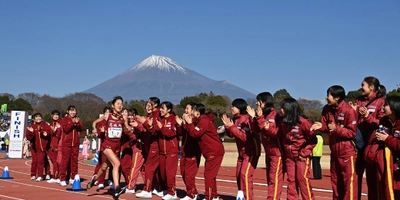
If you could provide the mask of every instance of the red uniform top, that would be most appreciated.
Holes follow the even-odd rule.
[[[261,152],[261,145],[260,138],[258,132],[254,132],[252,129],[252,121],[251,117],[247,114],[243,115],[241,115],[234,117],[233,122],[234,120],[234,125],[225,128],[227,136],[232,137],[234,136],[235,138],[236,143],[238,152],[239,153],[239,157],[252,156],[260,156]]]
[[[178,131],[178,134],[182,136],[182,144],[181,142],[182,156],[184,157],[188,157],[188,158],[197,156],[197,155],[201,154],[201,153],[198,140],[197,139],[190,136],[188,130],[188,124],[181,124],[183,125],[179,127],[180,131]]]
[[[283,136],[283,140],[285,156],[288,158],[296,159],[300,156],[304,158],[311,156],[312,151],[317,143],[317,139],[315,134],[313,130],[311,130],[311,125],[312,125],[310,121],[300,116],[301,123],[297,123],[293,125],[289,125],[281,123],[279,127]]]
[[[53,120],[50,124],[51,127],[53,127],[53,130],[55,129],[55,131],[53,131],[52,130],[51,137],[50,148],[56,150],[58,149],[58,147],[62,132],[62,128],[61,127],[59,128],[56,127],[56,123],[60,123],[60,120]]]
[[[220,156],[225,154],[225,152],[224,147],[221,141],[216,128],[213,123],[214,119],[214,117],[212,113],[208,113],[200,116],[195,123],[188,124],[187,127],[187,132],[188,130],[190,136],[194,138],[197,138],[199,142],[200,149],[203,155],[207,158],[210,156]]]
[[[81,130],[82,132],[83,126],[82,121],[77,122],[79,123],[74,123],[71,117],[68,115],[60,120],[60,124],[63,130],[63,136],[62,145],[75,147],[73,146],[79,146],[80,142],[79,137]]]
[[[32,132],[27,129],[27,133],[26,135],[28,140],[29,140],[33,143],[32,145],[36,150],[37,151],[44,151],[48,150],[46,148],[49,142],[50,142],[50,138],[52,133],[52,130],[50,126],[44,121],[43,121],[39,123],[38,124],[34,123],[28,127],[34,128]],[[46,131],[47,135],[45,137],[44,134]]]
[[[179,142],[177,136],[177,124],[176,119],[174,114],[169,115],[171,116],[166,117],[162,117],[160,122],[164,126],[160,129],[159,134],[159,142],[158,140],[159,146],[160,154],[164,155],[171,154],[177,154],[179,151]],[[158,127],[157,123],[154,125]]]
[[[380,119],[384,116],[384,112],[383,107],[384,109],[385,99],[383,98],[379,98],[377,99],[376,99],[371,103],[367,107],[369,114],[367,118],[361,117],[358,118],[358,127],[361,131],[363,135],[364,141],[368,141],[371,135],[374,130],[378,129]],[[376,97],[376,93],[375,93],[370,96],[371,97],[360,96],[356,98],[355,103],[356,103],[358,107],[364,107],[365,105]],[[357,108],[357,115],[359,113]]]
[[[132,130],[127,130],[125,127],[125,122],[123,116],[118,116],[116,120],[111,113],[107,118],[106,123],[104,135],[104,141],[101,145],[101,150],[105,150],[106,148],[110,148],[113,152],[118,153],[121,151],[121,143],[122,143],[121,139],[124,133],[130,141],[131,140],[136,140],[136,139],[135,135],[130,131]]]
[[[160,121],[161,121],[160,117],[160,113],[159,109],[157,109],[155,110],[147,116],[147,120],[150,121],[152,121],[152,125],[150,127],[146,121],[143,125],[143,126],[146,130],[146,133],[143,134],[144,143],[144,147],[146,156],[148,155],[151,150],[154,154],[155,153],[159,151],[158,138],[158,131],[157,133],[158,127],[155,125],[157,124],[157,120]]]
[[[256,119],[257,127],[260,131],[262,136],[262,142],[265,150],[265,154],[268,156],[282,156],[283,151],[282,146],[282,140],[281,135],[278,134],[279,128],[277,125],[279,124],[280,117],[277,111],[273,108],[272,108],[270,112],[267,116],[258,116]],[[269,128],[267,129],[264,128],[264,125],[267,120],[269,124]]]
[[[105,128],[107,124],[106,122],[108,121],[106,120],[103,119],[103,120],[96,124],[96,130],[100,130],[101,127],[104,127]],[[101,142],[104,142],[105,134],[105,132],[98,132],[98,137],[100,138]]]
[[[321,118],[322,128],[319,130],[322,132],[329,133],[329,144],[332,156],[339,157],[355,156],[357,152],[352,139],[354,139],[356,135],[357,119],[357,113],[347,102],[343,101],[336,107],[326,105],[323,109]],[[328,124],[330,124],[333,123],[336,125],[336,129],[334,131],[330,132],[328,128]]]

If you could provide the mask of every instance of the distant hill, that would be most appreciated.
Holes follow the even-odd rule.
[[[125,101],[136,100],[146,100],[152,96],[157,96],[163,101],[170,101],[175,104],[180,102],[181,99],[186,96],[192,96],[204,92],[208,93],[211,91],[217,95],[226,95],[232,99],[239,98],[255,98],[255,95],[243,89],[231,84],[226,81],[215,81],[187,68],[181,66],[176,62],[167,57],[152,55],[126,71],[83,92],[92,93],[102,98],[107,102],[117,95],[122,96]]]

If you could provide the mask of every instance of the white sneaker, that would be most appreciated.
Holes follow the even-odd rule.
[[[197,200],[198,196],[197,195],[197,193],[194,198],[188,197],[190,196],[184,196],[186,197],[179,199],[182,200]]]
[[[164,200],[177,200],[178,199],[176,195],[175,193],[175,195],[167,194],[161,198]]]
[[[72,185],[74,181],[73,179],[69,179],[68,185],[69,184],[71,184]]]
[[[152,194],[153,193],[149,192],[142,190],[141,192],[136,194],[136,197],[139,198],[147,198],[151,199],[152,198]]]
[[[166,195],[167,193],[167,191],[159,191],[155,189],[153,189],[152,193],[160,197],[163,197],[165,193]]]
[[[50,175],[46,175],[45,179],[48,180],[50,180],[51,179]]]
[[[31,179],[31,180],[35,180],[36,178],[36,176],[32,176]]]
[[[38,182],[43,181],[43,178],[42,177],[38,177],[36,180],[36,182]]]
[[[56,183],[60,184],[58,183],[60,183],[60,179],[56,179]]]
[[[113,185],[113,181],[109,180],[108,179],[105,185],[112,186]]]
[[[135,189],[130,190],[130,189],[127,188],[125,191],[125,193],[130,194],[135,194]]]
[[[98,189],[104,189],[104,184],[98,184]]]
[[[56,183],[58,181],[52,178],[49,180],[47,180],[47,183]]]
[[[67,185],[66,181],[60,181],[59,185],[60,183],[60,186],[66,187],[64,186],[68,186]]]

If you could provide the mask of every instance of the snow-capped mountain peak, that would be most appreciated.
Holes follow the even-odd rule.
[[[129,69],[127,72],[132,71],[140,71],[152,68],[156,68],[161,70],[172,71],[177,71],[182,73],[185,74],[187,73],[187,70],[183,67],[178,64],[178,63],[167,57],[154,55],[151,55],[151,56],[147,58],[138,64]]]

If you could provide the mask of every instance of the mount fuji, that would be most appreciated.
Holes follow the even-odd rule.
[[[122,96],[125,101],[136,100],[146,100],[152,96],[157,96],[163,101],[169,101],[175,104],[180,102],[181,99],[186,96],[193,96],[203,92],[208,94],[211,90],[215,95],[225,95],[232,99],[239,98],[247,99],[248,98],[255,98],[255,95],[243,89],[231,84],[226,81],[219,81],[213,80],[187,68],[183,67],[168,57],[152,55],[126,71],[83,92],[92,93],[102,98],[107,102],[117,95]]]

